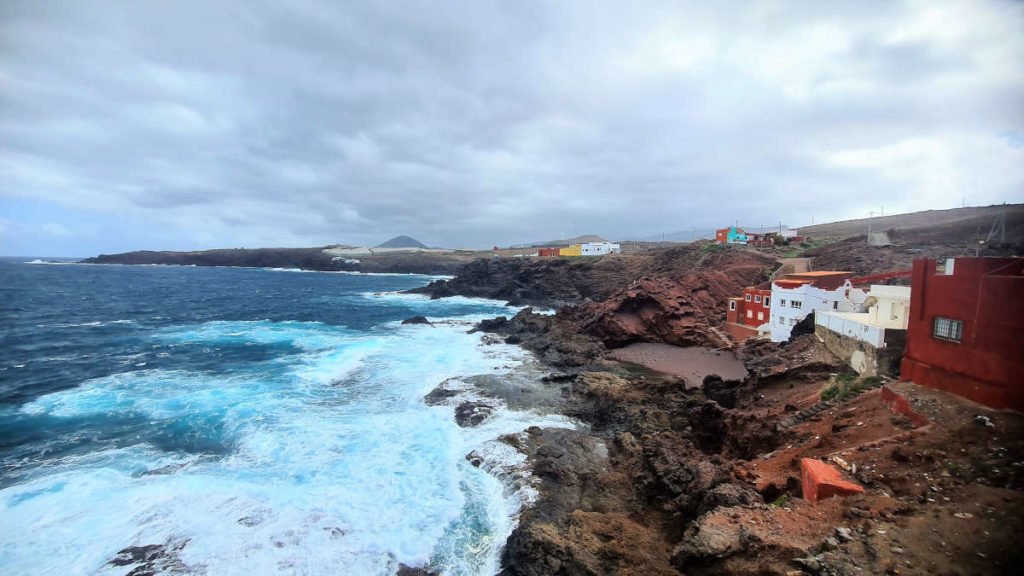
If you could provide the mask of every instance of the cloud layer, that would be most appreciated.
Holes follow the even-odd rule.
[[[3,4],[0,16],[0,252],[75,248],[86,253],[141,248],[376,243],[401,233],[438,246],[486,246],[585,233],[627,238],[729,223],[796,225],[865,215],[885,205],[885,212],[1021,201],[1024,192],[1024,5],[1017,2],[698,3],[492,2],[164,2],[47,3],[24,1]]]

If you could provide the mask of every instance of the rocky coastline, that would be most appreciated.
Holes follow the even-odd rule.
[[[238,248],[182,252],[176,251],[138,251],[116,254],[104,254],[80,261],[87,264],[158,265],[276,268],[292,268],[315,271],[449,275],[457,273],[475,257],[473,253],[461,252],[385,251],[355,258],[338,257],[330,252],[331,247],[314,247],[310,248],[260,248],[256,249]]]
[[[501,298],[513,303],[559,308],[555,314],[540,314],[528,308],[512,316],[483,321],[474,330],[486,333],[485,339],[524,346],[546,367],[547,406],[586,425],[579,429],[533,429],[505,441],[527,455],[538,499],[524,511],[502,554],[502,574],[510,576],[621,574],[927,574],[1006,573],[1023,555],[1011,542],[1024,526],[1024,418],[1014,413],[985,414],[997,427],[978,426],[973,417],[979,408],[945,395],[895,382],[859,382],[809,334],[798,335],[782,345],[759,340],[735,346],[719,331],[726,298],[767,277],[773,262],[754,252],[692,246],[631,257],[608,257],[589,262],[554,260],[477,261],[452,280],[435,282],[418,291],[437,298],[455,295]],[[697,385],[669,375],[638,370],[606,358],[606,351],[639,342],[715,348],[735,355],[749,372],[745,378],[730,380],[709,376]],[[800,458],[843,462],[851,479],[867,488],[864,494],[812,503],[801,498]],[[882,394],[900,393],[932,425],[886,409]],[[457,406],[459,425],[474,426],[488,418],[487,402]],[[824,402],[823,391],[841,389],[840,396]]]

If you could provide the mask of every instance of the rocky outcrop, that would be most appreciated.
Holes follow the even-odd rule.
[[[401,325],[433,325],[425,316],[419,315],[421,316],[415,316],[402,320]]]
[[[482,321],[472,330],[499,334],[504,336],[506,343],[520,345],[537,355],[543,363],[560,370],[575,371],[601,358],[605,348],[600,342],[585,334],[580,333],[572,319],[563,311],[553,315],[536,314],[531,308],[526,308],[510,319],[504,316]]]
[[[749,339],[736,349],[737,355],[750,372],[752,382],[762,385],[789,378],[807,380],[827,378],[829,374],[845,371],[845,366],[840,360],[819,344],[813,334],[807,334],[795,338],[784,344],[775,343],[761,339]]]
[[[647,277],[675,281],[701,272],[708,293],[715,304],[717,314],[723,315],[725,299],[738,293],[746,286],[764,279],[774,266],[774,259],[757,252],[740,248],[710,246],[693,244],[635,254],[572,258],[525,258],[477,260],[466,266],[454,279],[437,281],[411,292],[428,294],[435,298],[457,295],[505,300],[516,305],[534,305],[556,307],[578,304],[588,301],[603,301],[624,290],[628,290],[637,278]]]

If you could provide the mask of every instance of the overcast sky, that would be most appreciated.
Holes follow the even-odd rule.
[[[85,255],[141,249],[375,244],[404,233],[433,246],[487,246],[592,233],[619,240],[732,223],[798,225],[865,216],[870,210],[902,211],[1024,201],[1024,3],[1011,1],[671,2],[522,1],[486,2],[185,1],[57,2],[6,0],[0,3],[0,255]]]

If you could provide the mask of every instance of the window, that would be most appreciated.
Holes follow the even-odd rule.
[[[762,297],[759,295],[755,295],[754,300],[755,303],[761,303],[761,301]]]
[[[763,303],[764,307],[770,307],[770,298],[769,296],[765,296],[764,298],[764,302]]]
[[[790,326],[795,326],[797,322],[795,318],[790,318]]]
[[[759,311],[757,314],[757,317],[759,321],[763,321],[764,319],[764,313]]]
[[[735,300],[730,300],[729,303],[729,310],[731,311],[735,311],[736,309],[736,304],[737,304]]]
[[[832,305],[832,309],[835,310],[839,309],[838,308],[838,301],[833,301]]]
[[[783,325],[785,324],[785,320],[783,317],[779,316],[778,319],[778,323],[779,325]]]
[[[781,308],[786,306],[786,300],[784,299],[780,299],[779,303]]]
[[[749,318],[753,318],[753,314],[752,310],[747,310],[746,313],[746,317]]]
[[[938,339],[946,340],[956,342],[960,342],[962,338],[963,322],[958,320],[940,317],[935,317],[933,328],[933,336]]]
[[[751,296],[750,294],[746,294],[745,297],[745,301],[750,302],[751,300]]]
[[[802,308],[802,301],[795,300],[791,300],[793,301],[790,301],[790,307],[793,308],[798,308],[796,309]]]

